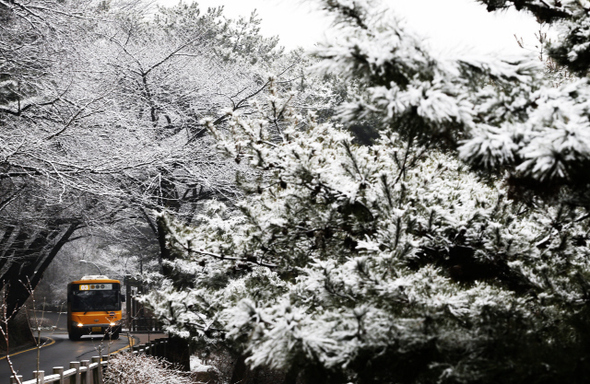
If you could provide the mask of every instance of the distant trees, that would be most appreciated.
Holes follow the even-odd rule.
[[[290,109],[288,96],[271,87],[258,115],[232,113],[224,126],[211,117],[207,125],[228,157],[251,168],[251,177],[238,178],[242,197],[234,206],[212,201],[192,227],[162,214],[170,254],[169,273],[160,279],[160,289],[145,297],[172,333],[204,344],[223,343],[244,354],[249,365],[284,369],[288,382],[339,383],[523,383],[585,382],[590,343],[588,301],[590,284],[587,169],[588,151],[587,72],[577,58],[588,44],[582,30],[587,16],[579,2],[513,2],[537,12],[558,10],[552,22],[563,20],[566,40],[551,47],[552,56],[567,46],[568,67],[582,76],[555,89],[534,57],[507,60],[464,57],[444,58],[432,56],[419,39],[405,30],[375,1],[323,1],[322,5],[336,16],[340,40],[318,47],[319,71],[358,85],[352,98],[339,107],[339,123],[345,127],[368,126],[380,136],[370,145],[358,145],[346,130]],[[490,9],[504,3],[489,2]]]

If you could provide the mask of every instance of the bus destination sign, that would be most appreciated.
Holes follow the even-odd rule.
[[[100,284],[81,284],[79,285],[79,289],[80,291],[99,290],[112,290],[112,284],[102,284],[98,283]]]

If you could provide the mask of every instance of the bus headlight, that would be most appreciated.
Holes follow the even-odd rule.
[[[78,327],[80,328],[84,326],[83,325],[82,323],[78,323],[77,326]]]

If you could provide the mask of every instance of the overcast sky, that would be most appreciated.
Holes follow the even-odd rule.
[[[534,33],[538,31],[538,25],[532,17],[520,12],[513,11],[489,14],[484,7],[473,0],[384,0],[397,14],[404,19],[409,27],[428,39],[430,45],[441,50],[464,51],[476,51],[481,53],[498,52],[513,54],[522,53],[522,49],[518,47],[514,35],[522,38],[532,48],[535,44]],[[229,17],[248,16],[255,8],[263,21],[262,33],[269,36],[278,35],[281,40],[281,44],[290,49],[298,46],[311,47],[314,43],[323,39],[325,30],[329,27],[329,23],[317,12],[313,12],[309,3],[303,3],[297,0],[198,0],[198,4],[203,8],[225,5],[225,14]],[[176,4],[179,0],[157,0],[161,3],[169,5]]]

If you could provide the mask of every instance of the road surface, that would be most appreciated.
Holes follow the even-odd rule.
[[[68,370],[70,361],[91,360],[92,356],[99,356],[102,350],[103,355],[124,349],[130,344],[127,336],[121,335],[120,339],[112,342],[107,341],[103,341],[101,337],[84,337],[79,341],[69,341],[67,333],[57,332],[51,335],[45,333],[41,334],[46,344],[40,350],[40,370],[44,370],[46,375],[51,374],[53,367],[62,366]],[[37,352],[37,348],[19,352],[10,356],[14,369],[26,380],[33,378],[32,371],[36,370]],[[6,356],[0,359],[0,384],[9,384],[11,373]]]
[[[83,336],[80,341],[70,341],[65,330],[65,316],[61,315],[59,317],[55,314],[45,314],[44,317],[50,318],[53,324],[57,324],[55,331],[51,332],[46,331],[41,334],[42,340],[44,344],[40,350],[40,370],[44,370],[46,375],[53,374],[53,367],[62,366],[68,370],[70,361],[91,360],[92,356],[98,356],[102,353],[104,355],[127,348],[130,341],[122,332],[120,339],[112,341],[104,340],[99,336]],[[12,361],[14,369],[26,380],[33,378],[32,371],[36,370],[37,354],[37,348],[30,349],[11,354],[10,359]],[[6,356],[0,359],[0,384],[9,384],[11,373]]]

